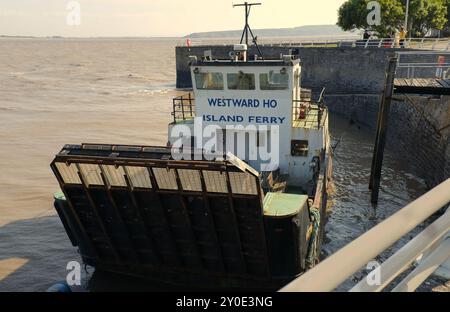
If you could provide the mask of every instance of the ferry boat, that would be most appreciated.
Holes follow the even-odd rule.
[[[168,146],[143,146],[104,144],[65,145],[50,165],[63,191],[55,195],[55,206],[73,246],[78,248],[83,262],[100,270],[138,276],[191,289],[278,289],[316,264],[319,258],[326,220],[328,196],[332,177],[332,157],[328,124],[328,111],[322,101],[323,91],[317,101],[311,100],[311,90],[301,88],[301,62],[297,55],[283,55],[275,60],[249,55],[245,44],[236,44],[229,54],[229,59],[218,60],[208,51],[202,58],[190,57],[193,92],[173,99],[173,121],[168,125]]]

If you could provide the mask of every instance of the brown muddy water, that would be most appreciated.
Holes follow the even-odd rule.
[[[171,99],[184,92],[175,89],[175,40],[124,40],[0,39],[0,291],[43,291],[56,282],[65,280],[67,262],[80,260],[76,248],[72,247],[53,208],[52,194],[59,188],[49,166],[54,155],[67,143],[96,142],[105,143],[155,145],[166,143],[167,125],[170,121]],[[333,253],[426,191],[423,181],[414,176],[387,150],[379,206],[371,206],[367,184],[370,167],[373,138],[371,131],[361,125],[352,125],[338,116],[331,115],[331,131],[336,146],[334,168],[335,190],[333,211],[326,229],[324,256]],[[162,290],[167,288],[124,277],[97,273],[90,267],[83,274],[83,283],[76,291],[119,290]],[[363,276],[359,271],[338,290],[346,290]],[[384,260],[393,250],[383,253],[379,260]],[[406,237],[395,249],[410,238]],[[434,281],[428,281],[430,287]]]

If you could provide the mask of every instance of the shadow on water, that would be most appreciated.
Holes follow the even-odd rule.
[[[68,271],[66,267],[69,262],[74,261],[81,262],[81,258],[77,251],[77,248],[72,246],[58,216],[55,215],[41,218],[12,222],[0,228],[0,292],[5,291],[46,291],[49,287],[58,282],[64,281]],[[73,291],[81,292],[86,291],[172,291],[189,290],[132,277],[95,271],[92,267],[82,267],[81,277],[83,285],[72,287]]]
[[[56,283],[65,281],[65,278],[69,271],[65,268],[69,262],[74,261],[81,263],[81,258],[77,251],[77,248],[72,246],[58,216],[56,215],[40,218],[13,222],[0,228],[0,292],[9,291],[27,292],[32,291],[43,292]],[[81,277],[81,285],[71,287],[74,292],[135,292],[194,291],[208,291],[200,287],[194,288],[185,288],[129,276],[98,271],[91,267],[82,266]]]
[[[67,262],[80,260],[76,249],[72,246],[65,232],[60,220],[57,216],[49,216],[36,219],[16,221],[0,227],[0,291],[44,291],[53,284],[61,280],[65,280]]]

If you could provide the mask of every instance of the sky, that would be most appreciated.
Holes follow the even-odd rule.
[[[118,37],[160,37],[183,36],[193,32],[229,30],[243,28],[244,18],[243,8],[233,8],[232,3],[241,3],[241,0],[80,0],[76,1],[66,0],[0,0],[0,35],[44,36],[91,37],[107,36]],[[262,2],[262,6],[253,7],[250,19],[250,24],[253,29],[294,27],[306,25],[314,25],[337,24],[337,10],[345,0],[259,0],[254,2]]]

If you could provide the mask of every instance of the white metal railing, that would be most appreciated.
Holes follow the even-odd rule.
[[[426,73],[429,77],[433,77],[446,79],[450,72],[450,50],[448,51],[401,51],[396,52],[398,58],[396,78],[415,78],[417,74],[423,78]]]
[[[450,51],[450,39],[446,38],[407,38],[402,45],[398,38],[387,38],[363,40],[364,39],[357,39],[354,37],[345,37],[338,39],[335,38],[331,39],[321,39],[317,38],[313,39],[297,38],[283,38],[277,37],[258,40],[258,44],[261,46],[268,46],[317,47],[326,47],[330,48],[345,47],[374,48],[406,48],[423,50],[446,51]],[[230,45],[238,43],[239,39],[236,38],[232,39],[228,38],[222,39],[213,39],[199,38],[199,39],[190,39],[190,45],[193,46],[216,45]],[[187,46],[186,40],[178,41],[178,46]]]
[[[280,290],[284,292],[332,291],[369,262],[440,209],[450,203],[450,179],[444,182],[408,205],[335,253],[313,268]],[[402,281],[393,291],[413,291],[441,264],[450,256],[450,209],[447,212],[392,256],[376,269],[380,274],[380,281],[374,285],[368,282],[366,278],[353,287],[352,291],[379,291],[383,289],[397,276],[411,266],[415,259],[424,254],[429,253],[425,260]]]

